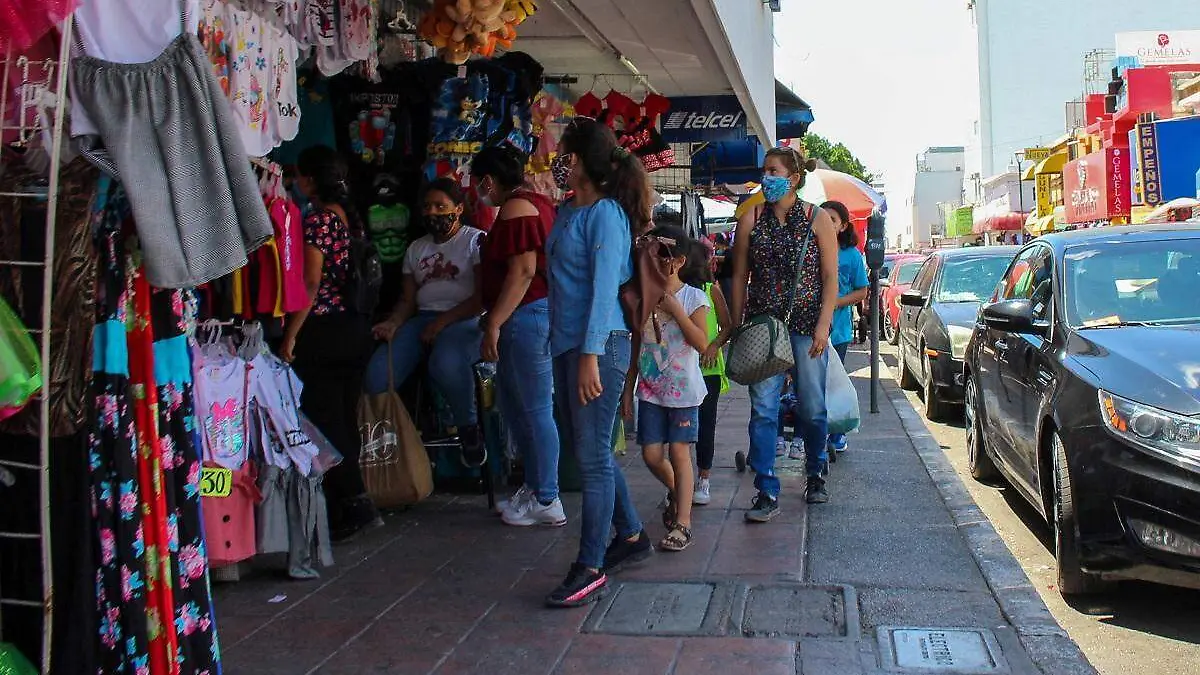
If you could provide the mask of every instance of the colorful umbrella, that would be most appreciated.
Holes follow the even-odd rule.
[[[839,201],[845,204],[855,220],[864,219],[876,208],[885,213],[887,206],[884,196],[864,182],[851,175],[827,169],[817,169],[807,175],[805,183],[799,194],[802,199],[811,203],[820,204],[826,201]],[[747,211],[764,202],[761,191],[756,191],[738,206],[735,216],[739,218]]]

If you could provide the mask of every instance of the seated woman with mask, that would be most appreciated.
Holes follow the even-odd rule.
[[[443,178],[434,181],[424,190],[423,211],[429,234],[414,241],[404,255],[401,299],[387,319],[372,328],[375,338],[389,343],[380,346],[372,357],[365,377],[364,388],[368,394],[383,393],[389,385],[389,348],[391,349],[392,381],[399,387],[410,377],[427,354],[429,375],[450,409],[464,447],[464,457],[470,459],[482,453],[482,437],[478,430],[473,365],[480,360],[481,333],[479,319],[482,309],[476,289],[482,232],[461,222],[464,201],[462,191],[455,181]]]

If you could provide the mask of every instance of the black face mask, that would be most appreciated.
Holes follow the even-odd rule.
[[[430,230],[435,234],[441,236],[445,236],[454,228],[458,221],[458,215],[453,213],[448,214],[442,214],[426,215],[426,221]]]

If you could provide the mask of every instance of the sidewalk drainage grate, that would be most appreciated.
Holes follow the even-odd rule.
[[[938,628],[878,627],[877,637],[884,668],[889,671],[952,672],[956,675],[984,675],[992,673],[1009,673],[1010,669],[992,632],[988,629],[968,628]]]
[[[805,586],[796,584],[768,584],[749,587],[744,599],[744,607],[740,612],[742,633],[748,638],[789,638],[795,640],[803,638],[848,638],[847,595],[848,589],[844,587]],[[853,619],[855,638],[859,631],[857,617],[855,612]]]
[[[729,619],[734,590],[729,585],[710,583],[666,583],[628,582],[620,585],[593,611],[583,626],[584,632],[624,635],[699,636],[718,636],[724,634]]]

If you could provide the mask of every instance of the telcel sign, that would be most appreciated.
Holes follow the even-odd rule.
[[[1066,222],[1071,223],[1083,223],[1127,217],[1130,213],[1130,163],[1128,149],[1110,148],[1084,157],[1066,164],[1063,171]]]
[[[747,136],[746,114],[736,96],[712,96],[708,97],[684,97],[672,98],[670,111],[662,121],[662,136],[667,143],[707,142],[718,142],[744,140]]]
[[[1151,31],[1118,33],[1116,37],[1116,57],[1136,57],[1142,66],[1189,64],[1200,63],[1200,30],[1180,30],[1178,31]]]

